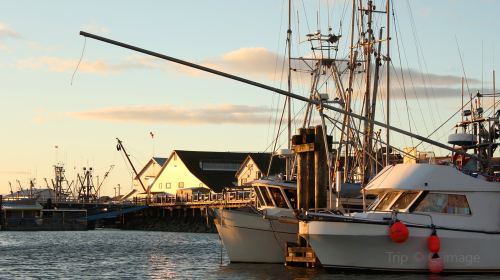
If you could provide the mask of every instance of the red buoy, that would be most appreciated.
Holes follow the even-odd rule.
[[[428,267],[430,272],[435,273],[441,273],[444,269],[444,263],[437,253],[435,253],[428,261]]]
[[[432,234],[428,237],[427,244],[429,251],[433,253],[438,253],[440,249],[440,240],[436,233],[435,229]]]
[[[406,241],[406,240],[409,236],[409,232],[407,227],[402,222],[398,221],[396,221],[390,226],[389,231],[390,238],[395,242],[398,243],[402,243]]]

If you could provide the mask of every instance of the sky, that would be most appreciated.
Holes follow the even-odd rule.
[[[9,181],[17,189],[17,179],[25,188],[31,178],[35,178],[38,186],[45,186],[44,178],[53,178],[53,165],[58,162],[64,163],[68,180],[74,180],[83,167],[93,167],[95,177],[103,178],[105,172],[114,166],[102,187],[102,194],[113,195],[119,183],[122,193],[131,190],[131,169],[116,148],[116,138],[121,139],[138,170],[153,156],[166,157],[175,149],[210,151],[236,151],[269,152],[275,132],[275,117],[283,100],[273,93],[80,36],[81,30],[181,59],[211,67],[280,88],[286,88],[286,78],[282,72],[287,24],[287,0],[219,1],[0,1],[0,186],[0,193],[9,193]],[[403,69],[409,89],[406,100],[395,91],[393,125],[427,135],[461,105],[460,80],[465,74],[468,79],[468,91],[491,90],[493,69],[500,64],[500,37],[494,32],[500,28],[495,12],[500,10],[500,1],[433,0],[399,0],[394,3],[397,36],[393,37],[391,50],[395,69]],[[334,31],[340,32],[340,18],[346,18],[341,30],[348,28],[349,1],[331,0],[294,0],[293,42],[298,44],[299,38],[331,25]],[[451,122],[433,139],[444,141],[454,122]],[[296,82],[298,94],[307,93],[307,83]],[[411,140],[394,139],[401,146],[412,145]],[[406,110],[414,114],[410,122],[402,116]],[[302,45],[302,52],[292,51],[292,55],[309,55]],[[304,105],[296,101],[293,108],[298,113]],[[386,3],[378,0],[374,3],[380,10]],[[395,77],[393,81],[400,85],[404,79]],[[348,33],[343,31],[343,40],[348,41]]]

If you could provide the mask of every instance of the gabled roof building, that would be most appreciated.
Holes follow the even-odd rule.
[[[176,194],[178,189],[193,188],[207,188],[211,191],[216,192],[220,192],[226,187],[232,187],[237,185],[236,173],[249,153],[223,152],[192,151],[178,150],[174,150],[159,173],[152,186],[151,193],[165,193]]]
[[[236,174],[237,181],[240,186],[252,181],[266,177],[276,178],[281,177],[285,174],[285,159],[277,156],[273,157],[271,162],[271,154],[269,153],[260,153],[256,154],[248,154],[244,161],[241,165]],[[271,163],[271,168],[269,170],[269,164]]]
[[[147,189],[154,181],[159,172],[167,160],[167,158],[159,157],[152,157],[147,163],[138,173],[138,176],[135,176],[133,182],[134,188],[140,192],[144,192],[140,183],[139,178],[141,179],[144,186]]]

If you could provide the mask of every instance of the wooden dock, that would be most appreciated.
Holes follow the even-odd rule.
[[[301,246],[294,243],[286,243],[285,262],[285,266],[304,265],[309,268],[309,267],[313,268],[319,266],[319,262],[312,248],[308,246]]]

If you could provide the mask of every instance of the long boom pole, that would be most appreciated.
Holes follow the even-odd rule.
[[[302,101],[315,105],[320,105],[327,109],[334,111],[341,114],[345,114],[351,117],[364,121],[372,122],[374,124],[381,127],[416,139],[443,149],[465,155],[478,160],[485,161],[474,155],[460,151],[441,143],[416,134],[411,133],[399,128],[391,126],[375,120],[369,119],[357,114],[326,104],[321,104],[321,100],[313,100],[300,95],[267,85],[230,74],[210,68],[182,60],[155,52],[120,42],[96,35],[82,31],[80,31],[80,35],[97,40],[146,54],[176,63],[224,77],[251,85]]]

